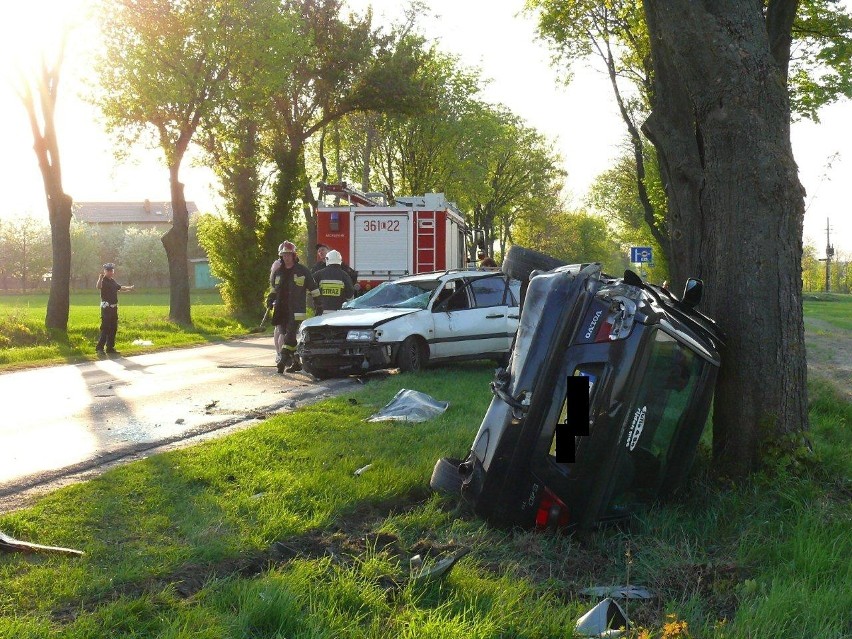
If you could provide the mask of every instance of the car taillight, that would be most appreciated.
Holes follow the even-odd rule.
[[[549,529],[561,528],[567,526],[569,522],[569,515],[567,507],[551,490],[545,487],[536,516],[535,523],[537,528],[544,529]]]
[[[594,342],[597,343],[604,342],[608,342],[614,339],[611,335],[613,324],[607,320],[604,320],[600,325],[599,329],[595,335]]]

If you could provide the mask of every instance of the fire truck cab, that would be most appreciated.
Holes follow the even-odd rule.
[[[334,184],[318,183],[320,192],[317,208],[317,241],[339,251],[345,263],[357,271],[361,290],[368,290],[382,282],[409,275],[467,267],[466,225],[462,213],[441,193],[427,193],[422,196],[397,197],[391,203],[383,193],[363,193],[343,182]]]

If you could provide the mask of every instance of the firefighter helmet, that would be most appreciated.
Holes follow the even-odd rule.
[[[326,258],[326,264],[331,265],[338,265],[342,264],[342,256],[338,250],[332,250],[327,253]]]
[[[286,253],[291,253],[296,254],[296,248],[295,244],[289,241],[285,241],[280,244],[278,248],[278,253],[280,257]]]

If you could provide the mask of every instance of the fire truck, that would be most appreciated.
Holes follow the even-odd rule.
[[[397,197],[390,203],[384,193],[366,193],[353,188],[344,182],[331,184],[320,182],[317,210],[317,241],[340,252],[345,263],[358,272],[358,282],[363,292],[383,282],[407,275],[467,267],[467,229],[462,213],[441,193],[427,193],[422,196]]]

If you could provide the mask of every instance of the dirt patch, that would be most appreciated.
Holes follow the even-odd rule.
[[[846,401],[852,402],[852,332],[837,327],[825,321],[810,318],[805,320],[808,372],[811,377],[824,381],[833,386]]]

